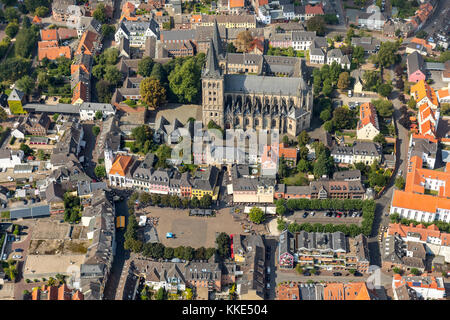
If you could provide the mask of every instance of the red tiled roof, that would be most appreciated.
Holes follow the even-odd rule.
[[[310,5],[306,5],[305,9],[305,13],[308,14],[319,15],[323,15],[324,13],[323,9],[323,5],[321,4],[319,4],[314,6]]]
[[[41,40],[43,41],[58,40],[58,36],[57,31],[56,29],[50,29],[46,30],[41,30]]]
[[[45,57],[49,59],[50,60],[54,60],[58,58],[63,56],[69,59],[71,59],[71,54],[70,47],[66,46],[62,47],[51,47],[39,48],[38,51],[38,59],[41,60],[45,58]]]

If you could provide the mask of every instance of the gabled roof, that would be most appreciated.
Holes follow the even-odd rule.
[[[377,117],[376,111],[374,105],[370,102],[369,102],[362,104],[360,107],[360,119],[358,123],[358,129],[361,129],[370,123],[377,129],[379,130],[378,122]]]
[[[117,175],[125,176],[126,172],[126,171],[132,162],[132,160],[133,160],[131,156],[123,155],[118,155],[115,160],[110,170],[109,174],[112,175],[119,174]]]
[[[59,40],[57,30],[55,29],[48,29],[46,30],[41,30],[40,32],[41,36],[41,40],[44,41]]]

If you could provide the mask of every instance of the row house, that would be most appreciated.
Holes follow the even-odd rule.
[[[363,273],[367,273],[369,268],[369,256],[367,240],[365,236],[361,234],[354,238],[348,238],[341,232],[328,233],[310,232],[302,231],[296,234],[295,239],[295,252],[297,256],[297,260],[299,265],[307,267],[317,267],[326,270],[341,271],[353,269]]]
[[[423,104],[427,104],[429,106],[434,110],[438,109],[439,103],[436,94],[432,87],[427,83],[423,80],[419,80],[415,85],[411,86],[410,91],[411,96],[413,97],[416,102],[417,105],[419,106]]]
[[[408,81],[416,83],[420,81],[425,81],[427,72],[423,57],[417,52],[413,52],[407,56],[406,65],[407,65],[407,69]]]
[[[191,24],[198,26],[213,26],[217,20],[219,26],[225,27],[229,29],[238,28],[243,28],[247,29],[252,28],[257,28],[256,21],[256,16],[248,14],[232,15],[204,15],[202,14],[200,18],[192,16]]]
[[[70,12],[69,7],[77,5],[76,4],[76,0],[57,0],[52,2],[51,8],[53,19],[59,22],[63,22],[68,20],[71,15],[71,10]]]
[[[405,287],[415,293],[414,296],[419,299],[430,300],[438,300],[445,299],[446,293],[443,277],[436,277],[425,274],[420,276],[414,276],[410,275],[406,276],[403,276],[399,274],[394,274],[392,282],[392,287],[394,292],[394,296],[395,300],[400,300],[399,296],[395,293],[399,292],[396,290],[401,287]]]
[[[321,179],[319,180],[310,182],[310,198],[313,199],[363,199],[365,196],[365,189],[361,182],[362,181],[340,181],[325,179]]]
[[[436,161],[438,148],[438,143],[437,139],[433,138],[432,136],[426,135],[428,136],[423,135],[413,134],[410,139],[409,145],[408,156],[408,160],[415,156],[421,157],[424,165],[431,169],[435,168]]]
[[[336,163],[343,164],[355,164],[361,162],[367,165],[371,165],[375,161],[381,164],[382,158],[382,150],[380,145],[376,143],[372,142],[364,141],[355,141],[353,146],[336,145],[331,150],[331,155]]]

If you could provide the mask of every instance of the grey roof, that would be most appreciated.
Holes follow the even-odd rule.
[[[410,151],[410,157],[415,156],[419,156],[421,159],[425,154],[427,158],[432,158],[436,159],[436,156],[438,148],[438,144],[433,142],[428,139],[414,138],[413,136]]]
[[[29,103],[31,104],[26,104],[22,107],[26,110],[30,112],[42,112],[53,113],[74,114],[79,114],[79,107],[78,105],[66,104],[62,104],[60,103],[55,105],[39,104],[33,104]]]
[[[355,141],[352,148],[353,148],[353,153],[356,154],[378,156],[382,154],[381,147],[379,144],[373,142],[363,141]]]
[[[418,70],[422,71],[424,74],[425,70],[424,65],[424,60],[422,56],[416,51],[414,51],[414,52],[408,55],[407,58],[407,63],[408,73],[411,74],[417,71]]]
[[[82,196],[91,194],[98,190],[103,190],[107,189],[107,186],[105,182],[93,182],[95,183],[88,181],[79,181],[77,185],[78,196]]]
[[[107,103],[99,103],[85,102],[80,105],[80,110],[87,110],[107,112],[115,112],[115,109],[111,104]]]
[[[212,190],[216,184],[219,172],[218,168],[213,166],[214,167],[209,167],[203,171],[197,171],[192,181],[193,187],[193,188],[197,189],[206,190]]]
[[[339,49],[334,49],[330,50],[327,54],[327,57],[332,58],[342,58],[343,56],[342,51]]]
[[[347,170],[345,171],[338,171],[333,174],[333,179],[336,180],[360,180],[361,178],[361,174],[360,170]]]
[[[64,193],[60,184],[56,182],[51,182],[48,186],[45,192],[45,195],[47,202],[62,201],[64,196]]]
[[[313,32],[309,31],[293,31],[292,34],[292,41],[313,41],[316,37],[316,33],[314,30]]]
[[[297,95],[301,89],[303,89],[305,84],[303,78],[294,78],[276,77],[266,76],[242,75],[230,74],[232,75],[225,75],[225,91],[230,92],[255,93],[278,94],[282,91],[284,95]]]
[[[311,49],[310,50],[310,56],[323,56],[324,58],[325,54],[322,49],[318,48],[313,48]]]
[[[328,233],[310,232],[302,231],[297,234],[297,250],[322,251],[331,251],[336,253],[339,252],[347,252],[347,245],[345,235],[341,232]]]
[[[366,52],[369,51],[374,51],[379,47],[381,43],[378,39],[370,37],[353,37],[351,42],[352,46],[361,46]]]
[[[119,26],[125,33],[129,34],[132,32],[143,33],[148,29],[150,29],[159,39],[159,26],[157,22],[153,19],[148,20],[150,21],[136,21],[122,20]]]
[[[221,77],[222,75],[221,69],[219,67],[216,53],[215,52],[215,47],[212,39],[210,39],[210,45],[207,54],[206,61],[206,65],[203,71],[203,77],[210,77],[214,78]]]
[[[10,217],[11,219],[30,218],[34,218],[46,216],[50,216],[50,212],[48,204],[43,206],[38,206],[29,208],[25,208],[12,210],[10,212]]]
[[[444,71],[446,70],[445,65],[444,63],[434,62],[425,62],[425,69],[430,70]]]
[[[161,31],[161,35],[162,41],[166,42],[167,41],[180,41],[180,40],[184,41],[191,40],[195,40],[197,31],[195,30],[197,29],[184,29],[186,30],[180,29],[182,30],[177,30]]]
[[[284,230],[280,235],[279,237],[278,254],[280,256],[285,253],[287,253],[292,254],[291,247],[291,241],[292,235],[288,230]]]

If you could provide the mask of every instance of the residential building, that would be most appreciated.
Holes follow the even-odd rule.
[[[410,225],[404,225],[400,223],[389,223],[388,235],[400,237],[404,242],[415,242],[424,244],[425,246],[426,253],[431,255],[444,257],[445,262],[450,262],[450,234],[441,232],[437,226],[433,224],[427,227],[422,224],[415,225],[411,223]]]
[[[398,190],[394,190],[393,198],[391,203],[390,214],[398,213],[403,218],[412,219],[417,221],[430,222],[437,221],[450,222],[450,188],[447,187],[450,185],[450,165],[448,162],[445,172],[431,170],[423,168],[423,159],[417,156],[412,156],[408,162],[408,166],[406,182],[404,191]]]
[[[340,271],[353,269],[363,273],[367,273],[369,265],[369,256],[366,237],[362,234],[354,238],[348,238],[341,232],[328,233],[310,232],[302,231],[296,234],[295,251],[297,256],[298,264],[304,267],[314,267],[326,270]]]
[[[382,160],[382,155],[381,146],[377,143],[365,141],[355,141],[352,147],[338,145],[334,146],[331,150],[331,155],[336,163],[347,164],[355,164],[361,162],[367,165],[371,165],[375,160],[380,164]]]
[[[372,140],[381,132],[379,127],[377,114],[375,108],[373,104],[369,102],[360,105],[360,118],[358,122],[357,129],[357,140]]]
[[[424,165],[431,169],[435,168],[438,146],[438,141],[430,136],[425,136],[421,135],[413,134],[410,139],[409,149],[408,154],[408,160],[415,156],[421,157]]]
[[[85,102],[80,105],[80,120],[94,120],[97,112],[101,112],[102,116],[102,119],[104,119],[111,115],[114,115],[116,111],[114,106],[110,104],[106,103],[99,103]]]
[[[292,282],[288,284],[280,283],[276,288],[276,299],[279,300],[300,300],[300,292],[299,287],[297,283],[292,283]]]
[[[102,190],[96,190],[91,198],[90,205],[84,208],[83,215],[81,220],[84,227],[87,227],[87,238],[91,241],[83,262],[80,267],[80,287],[85,300],[104,300],[104,289],[109,277],[116,251],[115,230],[115,209],[114,204],[107,199],[106,192]]]
[[[408,276],[402,276],[396,273],[393,278],[392,285],[393,290],[402,286],[406,286],[415,292],[417,297],[420,299],[428,300],[435,299],[444,299],[446,296],[444,283],[443,278],[437,278],[429,275],[415,276],[410,275]]]
[[[217,196],[216,191],[215,191],[219,173],[219,171],[215,166],[209,167],[205,169],[197,170],[191,181],[192,185],[192,197],[197,197],[198,199],[202,198],[206,194],[210,195],[214,200]]]
[[[407,56],[407,67],[408,81],[410,82],[414,82],[425,81],[426,79],[426,70],[423,58],[420,54],[416,52],[413,52]]]
[[[322,178],[322,179],[310,182],[310,198],[313,199],[363,199],[365,196],[365,189],[361,182],[362,181],[349,181],[331,180]]]
[[[333,173],[333,180],[355,181],[360,181],[361,179],[361,171],[356,169],[354,170],[337,171]]]
[[[23,123],[23,126],[27,134],[32,135],[41,136],[45,136],[47,135],[47,131],[50,125],[50,120],[46,113],[35,114],[29,113],[28,113]]]
[[[58,287],[56,286],[47,286],[44,284],[43,286],[33,290],[32,293],[32,300],[84,300],[84,295],[78,290],[73,290],[69,289],[65,283]]]
[[[377,39],[372,37],[352,37],[351,41],[351,45],[357,47],[355,46],[359,46],[363,48],[365,53],[376,53],[379,49],[381,44],[380,40]]]
[[[389,271],[395,268],[399,268],[408,272],[412,269],[415,268],[423,272],[426,270],[426,250],[423,243],[415,242],[405,242],[402,238],[397,235],[388,235],[384,240],[382,249],[382,269]]]
[[[415,85],[411,86],[410,91],[411,95],[415,100],[417,105],[420,106],[423,104],[427,104],[434,110],[438,108],[439,103],[435,92],[432,88],[430,88],[432,87],[423,80],[419,80]]]
[[[88,28],[82,35],[80,40],[76,52],[75,50],[75,55],[85,54],[90,55],[96,55],[101,50],[102,46],[101,40],[102,40],[101,36],[98,33],[91,31]]]
[[[6,169],[9,168],[14,168],[16,165],[21,164],[24,157],[24,152],[21,150],[15,150],[3,149],[4,148],[0,149],[0,168]]]
[[[380,8],[375,5],[369,5],[364,13],[359,10],[355,9],[347,9],[346,11],[347,21],[347,25],[352,23],[359,26],[361,28],[366,28],[370,30],[379,30],[377,31],[383,30],[383,27],[386,21],[386,19],[383,13],[381,13]]]
[[[327,64],[330,65],[334,62],[338,63],[343,69],[350,69],[351,64],[350,57],[347,55],[343,55],[341,50],[339,49],[331,49],[327,54]]]
[[[369,289],[366,282],[352,282],[350,283],[327,283],[323,285],[317,285],[319,293],[318,295],[322,298],[319,300],[377,300],[379,299],[374,290]]]
[[[436,137],[436,134],[439,121],[439,109],[432,110],[432,105],[431,107],[428,103],[424,103],[419,105],[418,117],[418,121],[419,129],[420,134],[432,137]]]
[[[160,34],[159,26],[153,18],[149,21],[131,21],[125,20],[120,22],[119,26],[115,34],[115,43],[120,44],[122,38],[128,38],[131,47],[144,47],[147,37],[153,37],[159,40]]]
[[[291,167],[295,167],[297,163],[297,152],[298,152],[296,148],[291,148],[287,147],[282,143],[281,142],[278,146],[274,146],[268,145],[264,146],[263,152],[261,156],[261,162],[263,163],[274,157],[274,156],[281,160],[282,159],[284,159],[287,165]],[[274,153],[275,155],[271,154]]]
[[[63,22],[67,20],[70,16],[70,11],[68,10],[70,6],[72,6],[76,5],[76,1],[74,0],[59,0],[52,2],[51,9],[53,18],[57,21],[59,22]]]
[[[436,91],[436,95],[438,99],[439,103],[450,103],[450,91],[447,87],[447,89],[443,89]]]
[[[292,234],[287,230],[283,230],[279,236],[278,251],[278,255],[277,259],[278,265],[281,269],[292,269],[294,266],[294,257],[293,252],[295,249],[295,240]]]

